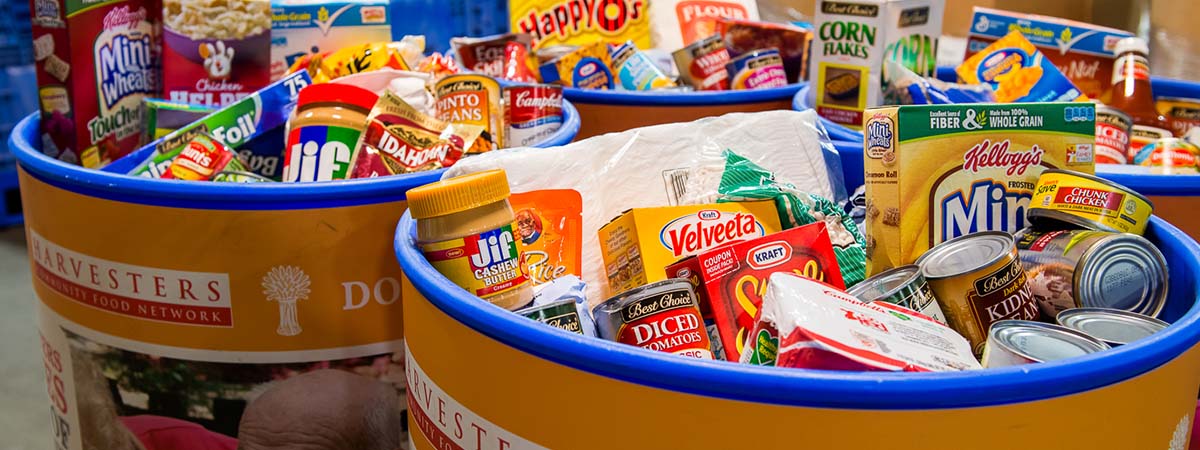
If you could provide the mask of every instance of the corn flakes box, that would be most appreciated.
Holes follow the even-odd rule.
[[[1026,217],[1038,178],[1045,169],[1064,169],[1086,173],[1094,173],[1095,105],[1088,103],[1056,103],[929,105],[915,105],[869,109],[864,127],[864,159],[867,212],[865,221],[869,275],[911,263],[934,245],[963,235],[986,231],[1016,232],[1027,225]]]
[[[956,70],[961,81],[970,84],[988,84],[995,90],[997,102],[1088,102],[1088,97],[1077,87],[1040,51],[1019,31],[1013,31],[963,62]]]
[[[686,257],[730,243],[757,238],[781,231],[780,220],[773,200],[692,205],[630,209],[602,227],[598,235],[611,293],[615,294],[653,282],[667,279],[667,266]]]
[[[512,0],[508,3],[511,31],[517,33],[527,33],[533,36],[534,49],[557,45],[586,43],[599,38],[607,42],[619,42],[631,41],[641,49],[651,49],[649,0]]]

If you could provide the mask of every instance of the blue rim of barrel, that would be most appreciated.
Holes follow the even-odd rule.
[[[38,149],[38,114],[34,113],[24,119],[14,128],[10,141],[10,147],[21,167],[34,177],[51,185],[84,195],[124,202],[162,206],[203,209],[242,210],[267,210],[306,209],[351,206],[404,200],[407,189],[437,181],[445,170],[431,171],[377,178],[309,183],[205,183],[145,178],[84,168],[62,162],[44,155]],[[569,102],[564,102],[564,123],[556,132],[534,147],[551,147],[569,144],[579,131],[581,124],[578,112]]]
[[[857,141],[861,142],[862,138],[861,132],[856,131],[837,123],[835,123],[823,117],[819,117],[818,121],[826,130],[832,140],[852,142]],[[814,109],[807,99],[811,90],[811,86],[807,85],[798,90],[793,98],[792,105],[793,109],[797,111],[804,111]]]
[[[1174,275],[1173,297],[1159,318],[1175,323],[1163,331],[1145,339],[1109,351],[1061,361],[978,371],[923,373],[842,372],[762,367],[725,362],[696,360],[560,331],[484,302],[446,279],[426,261],[415,245],[415,222],[407,212],[397,226],[395,249],[403,271],[419,293],[441,311],[471,329],[512,348],[567,367],[618,380],[666,390],[741,401],[793,406],[875,410],[962,408],[1024,402],[1074,394],[1124,381],[1154,369],[1181,355],[1200,342],[1200,281],[1190,275],[1200,272],[1200,245],[1170,224],[1154,216],[1147,235],[1169,249],[1163,252]],[[842,143],[838,150],[857,151],[852,143]]]
[[[563,89],[564,97],[573,102],[580,104],[595,104],[629,106],[658,106],[667,107],[690,106],[708,106],[759,103],[786,100],[794,96],[797,91],[803,87],[805,83],[794,83],[782,87],[748,90],[710,91],[691,91],[683,92],[667,90],[644,91],[602,90],[584,89],[567,87]]]

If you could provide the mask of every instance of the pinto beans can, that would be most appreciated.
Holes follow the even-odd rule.
[[[592,311],[600,337],[610,340],[643,348],[699,359],[714,359],[692,286],[686,279],[668,279],[624,292],[596,306]]]
[[[1012,236],[1003,232],[982,232],[968,235],[939,244],[920,258],[917,263],[937,298],[951,328],[963,335],[971,344],[976,356],[981,355],[988,336],[988,331],[994,322],[1007,319],[1036,320],[1039,316],[1038,307],[1026,282],[1027,278]]]
[[[1086,174],[1061,170],[1047,170],[1040,176],[1028,213],[1029,220],[1036,224],[1056,221],[1094,230],[1139,234],[1143,234],[1148,224],[1153,211],[1153,206],[1149,199],[1119,184]]]
[[[560,128],[564,123],[562,87],[553,85],[523,85],[504,88],[506,135],[505,148],[525,147],[544,140]]]
[[[435,89],[437,118],[446,122],[476,125],[484,128],[484,133],[466,153],[470,154],[480,153],[500,148],[505,141],[506,130],[501,101],[501,87],[495,79],[482,75],[463,74],[444,77],[436,83]]]

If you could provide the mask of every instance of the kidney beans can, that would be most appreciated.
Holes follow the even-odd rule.
[[[733,59],[725,66],[729,76],[731,89],[736,90],[761,89],[786,86],[788,82],[782,58],[777,50],[772,49],[748,52]]]
[[[683,279],[668,279],[630,290],[609,299],[594,308],[593,314],[599,336],[606,339],[648,349],[700,359],[713,359],[710,343],[698,306],[696,296],[690,283]]]
[[[463,123],[481,126],[485,129],[482,139],[477,141],[467,153],[479,153],[500,148],[504,142],[506,131],[501,101],[501,88],[496,80],[488,76],[471,74],[461,74],[444,77],[436,83],[435,88],[437,118],[450,123]]]
[[[1131,117],[1118,109],[1103,105],[1096,105],[1096,131],[1095,164],[1129,164],[1130,135],[1133,124]]]
[[[982,358],[982,363],[985,368],[1003,367],[1051,361],[1086,355],[1111,348],[1109,345],[1093,337],[1075,330],[1057,325],[1023,320],[1003,320],[993,324],[989,330],[986,348]]]
[[[575,333],[584,334],[582,322],[574,299],[566,299],[539,306],[534,306],[516,311],[516,313],[557,328]]]
[[[1145,230],[1153,211],[1153,206],[1149,199],[1119,184],[1087,174],[1065,170],[1051,169],[1046,171],[1039,177],[1027,214],[1030,222],[1039,225],[1055,221],[1094,230],[1131,233],[1141,235]]]
[[[1063,311],[1057,315],[1056,320],[1060,325],[1086,334],[1104,342],[1111,347],[1124,345],[1149,336],[1168,327],[1167,323],[1152,317],[1127,311],[1107,308],[1077,308]]]
[[[504,100],[506,107],[506,148],[525,147],[544,140],[560,128],[564,123],[562,87],[542,84],[514,86],[504,88]]]
[[[1054,317],[1063,311],[1079,307],[1096,307],[1113,308],[1156,317],[1166,302],[1168,274],[1164,257],[1152,243],[1139,235],[1085,230],[1064,230],[1048,231],[1025,229],[1016,234],[1017,248],[1033,295],[1046,317]]]
[[[976,356],[982,353],[989,327],[997,321],[1009,319],[1032,320],[1038,317],[1038,307],[1026,282],[1026,277],[1012,236],[1003,232],[982,232],[967,235],[944,242],[927,251],[917,261],[951,327],[965,337],[971,344]]]
[[[919,267],[915,265],[907,265],[888,270],[875,275],[859,283],[846,291],[864,302],[874,302],[879,301],[899,305],[925,315],[942,324],[946,324],[946,318]]]
[[[720,35],[714,35],[695,42],[672,53],[682,81],[699,91],[709,90],[714,91],[725,90],[729,89],[729,74],[726,69],[726,65],[730,60],[730,55],[724,41]]]

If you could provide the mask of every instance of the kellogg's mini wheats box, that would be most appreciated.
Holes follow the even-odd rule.
[[[780,231],[780,221],[773,201],[763,201],[643,208],[637,208],[627,211],[601,228],[598,234],[611,295],[649,283],[666,279],[666,267],[682,258],[737,241],[756,238]]]
[[[91,168],[98,168],[129,153],[139,146],[143,127],[143,98],[154,95],[158,90],[157,61],[159,52],[158,35],[160,14],[153,0],[82,1],[78,0],[31,0],[30,6],[41,111],[42,151],[53,158]]]
[[[651,47],[649,12],[649,0],[509,0],[509,14],[512,33],[529,33],[534,37],[533,46],[537,48],[567,44],[581,44],[594,41],[598,38],[606,42],[619,43],[632,40],[638,48],[647,49]]]
[[[1088,97],[1099,98],[1112,84],[1112,70],[1115,57],[1113,50],[1117,40],[1134,35],[1125,31],[1070,20],[978,7],[974,7],[974,14],[968,36],[967,50],[964,60],[983,50],[1012,31],[1018,30],[1044,54],[1065,75]]]
[[[1039,175],[1048,168],[1094,173],[1095,105],[1088,103],[1059,103],[917,105],[868,109],[864,131],[864,159],[867,211],[865,222],[867,240],[868,276],[893,267],[910,264],[934,245],[963,235],[985,231],[1015,232],[1027,226],[1026,216]]]

